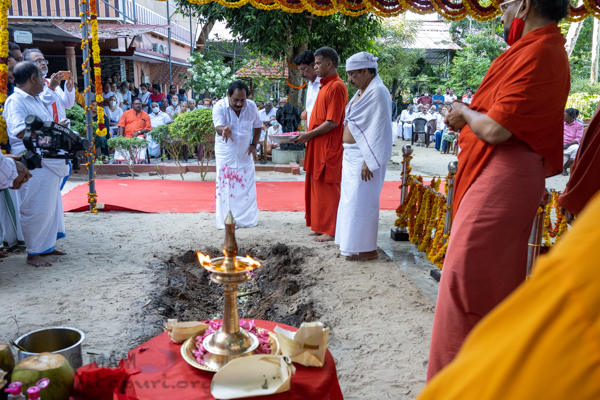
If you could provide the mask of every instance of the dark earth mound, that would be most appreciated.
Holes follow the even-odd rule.
[[[310,252],[307,248],[292,247],[278,242],[276,245],[243,247],[238,250],[238,256],[248,255],[261,262],[261,267],[254,270],[252,279],[240,285],[238,295],[239,314],[241,318],[271,320],[297,327],[303,322],[315,321],[319,318],[305,289],[315,284],[315,279],[304,271],[305,258]],[[177,318],[182,321],[222,318],[223,306],[223,287],[209,280],[209,274],[199,263],[196,255],[197,251],[189,250],[182,254],[170,257],[163,269],[166,276],[166,286],[159,288],[159,292],[155,295],[150,308],[157,311],[163,318]],[[197,250],[214,258],[222,256],[222,250],[213,246],[207,246]]]

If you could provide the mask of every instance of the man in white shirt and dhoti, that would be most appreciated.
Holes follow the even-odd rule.
[[[358,91],[348,104],[345,113],[343,140],[344,152],[343,156],[341,194],[337,217],[335,243],[339,245],[341,254],[351,261],[364,261],[378,258],[377,247],[380,196],[388,163],[392,153],[392,144],[389,139],[392,131],[391,118],[391,108],[389,92],[377,73],[377,58],[366,52],[360,52],[350,57],[346,63],[347,79]]]
[[[216,224],[218,229],[224,229],[226,216],[231,211],[238,227],[255,227],[258,223],[258,214],[255,179],[255,168],[254,163],[257,159],[256,149],[263,125],[256,104],[246,98],[250,93],[248,86],[243,81],[234,81],[229,85],[226,98],[221,99],[214,105],[212,113],[214,125],[216,129],[215,146],[215,154],[217,175],[216,186]]]
[[[53,265],[41,256],[66,254],[55,249],[56,240],[66,236],[65,231],[62,199],[60,192],[60,186],[63,179],[69,172],[69,167],[63,159],[50,159],[44,158],[42,162],[42,167],[31,171],[32,177],[20,190],[21,203],[20,208],[20,222],[28,256],[26,262],[37,267]],[[13,72],[16,86],[14,93],[7,99],[3,114],[6,121],[8,134],[13,154],[18,155],[26,150],[22,140],[25,132],[25,120],[28,115],[35,115],[46,122],[54,119],[38,96],[44,90],[44,80],[41,70],[34,63],[26,61],[16,65]]]
[[[414,105],[408,105],[407,110],[403,110],[401,114],[400,120],[403,124],[402,130],[398,130],[398,137],[402,137],[405,140],[410,140],[412,136],[412,122],[416,117],[417,119],[417,115],[414,111]]]

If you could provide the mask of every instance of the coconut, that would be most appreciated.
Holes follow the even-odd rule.
[[[48,388],[43,389],[43,396],[44,400],[67,400],[69,397],[73,388],[74,380],[74,371],[66,358],[59,354],[49,353],[41,353],[19,361],[13,370],[12,377],[12,383],[18,381],[23,383],[23,393],[28,388],[35,385],[40,379],[45,378],[50,379],[50,384]]]
[[[0,344],[0,369],[7,373],[5,379],[10,380],[10,376],[13,369],[15,365],[14,358],[11,350],[9,346],[5,344]]]

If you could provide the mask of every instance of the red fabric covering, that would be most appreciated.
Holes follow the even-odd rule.
[[[306,224],[313,232],[326,235],[335,236],[338,206],[341,194],[341,188],[340,183],[328,183],[318,179],[314,179],[312,173],[307,172],[305,186]]]
[[[544,158],[546,176],[553,176],[562,171],[563,153],[563,131],[564,107],[568,96],[570,85],[569,62],[564,46],[565,40],[557,24],[551,24],[528,33],[495,60],[489,69],[469,108],[487,115],[512,133],[515,137],[524,142]],[[461,130],[459,140],[461,151],[458,156],[459,169],[456,178],[454,215],[461,205],[461,200],[471,185],[484,168],[494,150],[494,146],[477,138],[468,125]],[[552,96],[548,96],[548,88],[552,88]]]
[[[116,390],[121,389],[123,385],[129,376],[141,372],[133,368],[127,369],[127,361],[121,360],[118,368],[105,368],[99,367],[95,362],[81,367],[76,372],[73,392],[69,400],[108,400],[113,399],[113,394]]]
[[[129,352],[128,361],[122,361],[121,365],[130,375],[128,380],[115,385],[118,389],[114,399],[123,400],[195,400],[214,399],[210,392],[210,386],[214,373],[199,370],[188,365],[180,355],[181,345],[172,343],[166,331],[140,346],[148,349],[140,352],[139,347]],[[291,379],[290,391],[275,395],[254,397],[258,400],[304,400],[308,399],[331,400],[343,399],[336,372],[335,363],[328,350],[323,368],[306,367],[294,363],[297,370]],[[81,367],[77,372],[77,382],[83,381],[82,387],[91,388],[80,397],[73,397],[72,400],[90,399],[97,400],[113,400],[112,395],[107,395],[105,391],[98,395],[94,390],[100,380],[107,381],[116,374],[121,377],[120,372],[108,369],[102,369],[91,374],[84,372],[93,370],[94,365]],[[280,323],[256,320],[257,326],[272,330],[278,325],[283,328],[294,331],[297,329]]]
[[[95,180],[99,203],[104,203],[106,211],[135,211],[153,213],[180,213],[215,212],[215,182],[193,182],[162,180],[104,179]],[[305,211],[305,183],[300,181],[284,181],[282,182],[257,182],[258,209],[262,211]],[[63,206],[65,211],[88,211],[87,195],[88,185],[82,184],[73,189],[63,196]],[[379,209],[386,210],[394,210],[398,207],[400,195],[399,182],[393,181],[384,182]]]

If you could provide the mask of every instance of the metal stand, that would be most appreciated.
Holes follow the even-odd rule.
[[[403,204],[406,198],[408,190],[408,170],[410,162],[409,159],[413,152],[412,145],[404,145],[402,149],[403,156],[402,169],[402,178],[401,193],[400,204]],[[403,227],[391,228],[391,239],[395,241],[408,241],[409,237],[408,228],[404,226]]]
[[[96,195],[94,175],[95,176],[94,167],[95,169],[94,158],[95,147],[94,144],[94,136],[91,109],[91,90],[87,90],[90,86],[90,72],[92,67],[88,40],[85,44],[82,55],[84,63],[83,73],[84,81],[84,85],[86,89],[85,93],[86,115],[86,136],[90,146],[87,157],[88,169],[89,193]],[[81,9],[82,38],[86,38],[89,39],[88,27],[86,19],[88,4],[87,2],[81,2]],[[90,202],[89,207],[92,212],[94,208],[94,203]],[[96,90],[102,90],[97,88]]]

